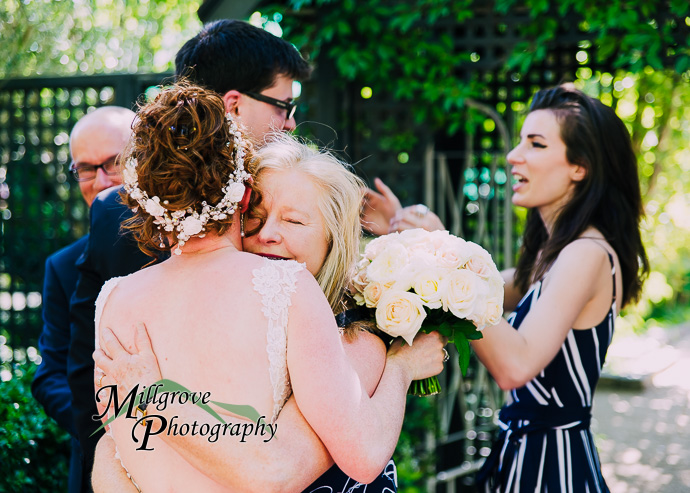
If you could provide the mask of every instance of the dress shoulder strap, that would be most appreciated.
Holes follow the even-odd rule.
[[[271,423],[275,422],[283,406],[291,394],[291,388],[287,366],[287,335],[288,311],[291,304],[291,296],[296,290],[296,274],[305,268],[304,264],[293,261],[270,260],[266,259],[261,267],[253,270],[253,280],[254,290],[261,295],[262,305],[262,311],[268,320],[267,341],[267,350],[269,361],[269,373],[273,391],[273,411],[271,419]]]
[[[611,267],[611,271],[613,286],[612,294],[613,304],[615,306],[617,298],[616,287],[616,269],[613,257],[611,253],[607,251],[607,253]]]

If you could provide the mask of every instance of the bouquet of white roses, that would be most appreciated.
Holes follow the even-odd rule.
[[[402,337],[410,345],[418,331],[430,332],[436,330],[453,342],[458,350],[461,370],[465,374],[469,361],[470,350],[469,339],[480,339],[483,327],[499,323],[503,310],[504,282],[489,253],[478,245],[442,231],[429,232],[421,229],[414,229],[379,237],[371,241],[366,247],[351,283],[350,290],[356,303],[375,310],[374,316],[379,329],[394,337]],[[417,395],[432,395],[441,390],[437,378],[432,378],[413,382],[409,393]]]

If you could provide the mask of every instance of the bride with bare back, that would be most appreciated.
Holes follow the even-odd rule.
[[[210,401],[245,405],[255,409],[275,436],[258,432],[249,437],[226,436],[213,443],[201,434],[170,438],[173,422],[200,430],[220,422],[196,405],[176,402],[145,409],[150,418],[142,421],[120,417],[108,424],[122,465],[141,491],[267,491],[251,482],[253,477],[264,486],[274,474],[276,489],[296,491],[308,486],[328,465],[331,457],[344,473],[363,480],[382,470],[392,455],[402,422],[407,388],[411,381],[438,374],[442,368],[444,340],[436,333],[420,335],[412,346],[393,345],[388,351],[379,379],[364,386],[347,353],[324,292],[315,278],[324,263],[324,257],[314,264],[271,259],[241,251],[245,225],[239,217],[251,194],[252,151],[231,119],[226,118],[222,99],[202,89],[179,82],[139,111],[133,139],[124,155],[124,178],[130,206],[138,208],[129,225],[144,251],[173,251],[170,259],[123,278],[116,278],[106,283],[96,304],[96,347],[131,352],[142,363],[142,374],[130,372],[129,379],[145,374],[146,363],[135,355],[148,341],[145,331],[134,324],[145,322],[161,375],[191,390],[210,395]],[[248,423],[220,406],[212,407],[228,423]],[[228,462],[226,453],[232,454],[234,472],[243,471],[236,479],[217,470]],[[101,351],[96,351],[96,364],[105,368],[110,359]],[[140,384],[153,385],[150,371]],[[270,253],[270,248],[264,250],[265,257],[287,257]],[[153,434],[152,426],[165,428]],[[141,450],[145,438],[149,450]],[[104,384],[101,376],[95,386]]]

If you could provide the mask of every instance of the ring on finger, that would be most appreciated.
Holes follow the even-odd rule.
[[[102,381],[105,376],[105,373],[101,373],[100,377],[96,386],[100,388],[102,385]]]
[[[448,351],[447,352],[446,348],[442,348],[444,355],[443,361],[444,363],[448,361],[450,357]]]
[[[415,215],[419,217],[423,217],[427,215],[429,211],[429,209],[426,205],[422,204],[416,204],[413,210]]]

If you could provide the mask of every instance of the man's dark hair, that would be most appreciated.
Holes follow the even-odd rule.
[[[284,75],[296,80],[304,80],[308,78],[312,69],[292,44],[262,29],[243,21],[227,19],[207,23],[196,36],[185,43],[175,57],[176,77],[186,77],[189,81],[212,90],[222,95],[231,90],[242,92],[260,92],[274,85],[277,76]]]

